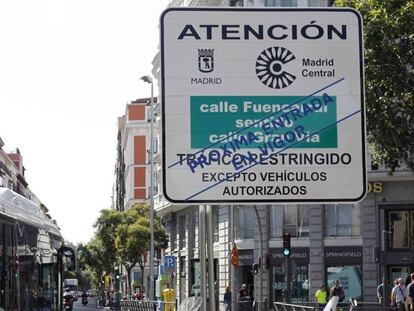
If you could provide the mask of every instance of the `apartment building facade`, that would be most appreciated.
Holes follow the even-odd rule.
[[[143,203],[150,204],[150,169],[151,161],[150,157],[151,139],[151,98],[141,98],[127,103],[124,115],[118,118],[117,127],[117,157],[115,167],[115,179],[113,193],[113,207],[119,211],[123,211],[127,210],[136,203]],[[138,267],[134,267],[131,272],[131,285],[134,287],[143,286],[146,290],[148,282],[147,278],[144,279],[144,284],[142,284],[141,269]],[[159,165],[158,128],[156,124],[157,117],[154,118],[154,154],[153,163],[155,172]],[[121,270],[123,277],[120,283],[121,291],[126,294],[127,283],[126,270],[122,268]],[[148,276],[148,267],[145,267],[144,275]],[[156,103],[157,99],[155,97],[152,103]],[[157,186],[155,186],[153,191],[157,192]],[[157,116],[157,111],[154,111],[154,115]]]
[[[117,127],[117,157],[115,167],[114,200],[114,207],[120,211],[126,210],[136,203],[149,203],[150,187],[150,142],[151,120],[151,98],[142,98],[131,102],[126,105],[125,114],[118,118]],[[159,163],[158,146],[158,128],[156,124],[157,120],[154,120],[154,155],[154,164],[155,168]],[[154,101],[156,104],[156,97]]]
[[[413,230],[414,196],[411,190],[414,185],[414,179],[409,169],[401,170],[390,176],[385,168],[380,171],[369,171],[369,192],[366,198],[357,204],[307,205],[264,205],[258,206],[264,241],[264,254],[270,257],[270,264],[267,270],[263,264],[264,287],[264,297],[269,301],[283,301],[286,297],[286,269],[282,246],[282,234],[288,232],[291,236],[292,254],[290,258],[292,267],[292,301],[297,303],[312,301],[314,294],[320,285],[325,284],[330,287],[335,279],[339,279],[344,287],[347,298],[355,298],[366,301],[376,301],[376,288],[382,275],[386,274],[389,281],[399,277],[405,278],[414,271],[413,244]],[[237,293],[243,283],[247,284],[251,295],[256,296],[259,277],[252,274],[252,265],[259,262],[259,248],[258,223],[252,206],[243,205],[223,206],[213,206],[214,240],[214,272],[220,299],[224,293],[226,286],[231,286],[233,293]],[[198,234],[198,206],[165,207],[158,209],[170,237],[169,249],[165,253],[176,256],[178,264],[176,278],[172,280],[179,300],[196,293],[200,276]],[[234,241],[239,250],[239,266],[233,267],[230,262],[231,250]],[[384,253],[381,246],[385,238],[386,248]]]
[[[0,136],[0,187],[8,188],[33,201],[42,206],[42,204],[35,194],[30,190],[29,185],[25,178],[25,168],[23,164],[23,156],[18,148],[11,152],[6,152],[3,148],[5,144]],[[47,210],[44,205],[42,209]]]

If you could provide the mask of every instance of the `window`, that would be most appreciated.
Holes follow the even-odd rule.
[[[213,242],[218,242],[219,240],[219,206],[212,206],[212,212],[213,230]]]
[[[243,6],[243,0],[230,0],[230,6],[235,7]]]
[[[413,226],[414,224],[414,212],[405,210],[401,210],[399,211],[390,211],[388,214],[388,227],[391,234],[389,237],[389,248],[407,248],[414,246],[414,230]]]
[[[180,217],[179,215],[179,249],[184,249],[186,246],[185,240],[186,232],[186,217],[185,215],[181,215]]]
[[[190,235],[189,243],[193,249],[195,246],[195,242],[197,237],[196,234],[196,225],[198,222],[198,209],[196,208],[192,208],[189,217],[190,217],[189,220],[191,223],[189,227],[190,232],[189,237]]]
[[[309,273],[307,265],[297,265],[295,273],[293,273],[291,283],[291,302],[297,304],[302,303],[306,303],[309,299]],[[281,301],[286,301],[287,282],[286,278],[287,274],[284,265],[278,266],[273,266],[270,275],[272,286],[272,292],[274,301],[283,302]]]
[[[235,231],[237,239],[253,239],[255,234],[256,220],[256,216],[253,207],[247,206],[240,206],[234,210],[236,211],[235,215]]]
[[[309,0],[309,7],[321,7],[326,6],[321,2],[325,2],[321,0]]]
[[[305,237],[309,236],[309,206],[301,205],[289,205],[283,206],[272,206],[271,211],[271,226],[270,231],[271,237],[282,237],[283,233],[287,232],[293,237]]]
[[[170,251],[172,252],[176,249],[177,245],[177,236],[176,238],[177,232],[176,224],[176,219],[175,219],[171,222],[170,239]]]
[[[297,0],[265,0],[265,6],[283,7],[292,7],[292,6],[296,7],[297,5]]]
[[[356,236],[360,235],[360,209],[358,205],[344,204],[338,204],[334,205],[326,205],[325,218],[326,223],[325,228],[325,236]]]

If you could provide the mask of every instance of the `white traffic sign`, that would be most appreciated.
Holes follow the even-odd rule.
[[[167,200],[178,203],[201,203],[338,202],[355,202],[361,200],[366,194],[365,126],[363,72],[362,20],[358,12],[351,9],[320,8],[169,8],[161,15],[161,79],[163,142],[163,191]]]

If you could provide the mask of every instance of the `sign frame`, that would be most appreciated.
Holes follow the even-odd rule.
[[[161,70],[160,74],[161,78],[161,111],[162,115],[161,119],[162,129],[162,146],[161,150],[162,156],[162,189],[163,195],[169,202],[181,204],[212,204],[223,203],[227,204],[231,203],[256,204],[283,203],[291,204],[306,203],[316,204],[331,203],[354,203],[362,201],[367,193],[366,142],[366,127],[364,73],[363,42],[363,34],[362,29],[363,23],[362,18],[358,11],[350,8],[334,8],[330,7],[322,8],[307,8],[251,7],[173,7],[165,10],[160,17],[160,48]],[[358,22],[358,48],[359,60],[360,96],[361,140],[362,184],[362,192],[358,197],[352,198],[338,198],[306,199],[301,198],[293,199],[239,199],[235,198],[227,199],[213,199],[209,200],[203,199],[177,199],[173,198],[168,195],[167,173],[168,167],[166,161],[166,151],[168,147],[165,131],[166,127],[166,116],[165,105],[167,105],[165,91],[165,33],[164,29],[165,25],[164,20],[167,14],[174,11],[211,12],[311,12],[350,12],[356,15]]]

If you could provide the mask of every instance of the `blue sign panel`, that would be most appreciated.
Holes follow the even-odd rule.
[[[176,268],[176,257],[174,256],[165,256],[164,259],[164,264],[165,272],[175,272]]]

